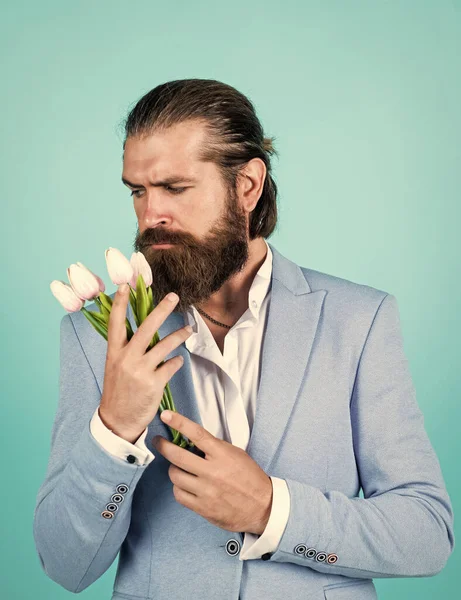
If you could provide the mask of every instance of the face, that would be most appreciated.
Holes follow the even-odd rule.
[[[124,155],[123,179],[129,182],[138,223],[136,235],[133,244],[134,250],[143,253],[152,270],[153,278],[152,289],[154,305],[158,304],[168,292],[174,291],[180,297],[174,311],[185,311],[192,305],[205,301],[233,275],[243,269],[248,259],[248,214],[239,204],[237,192],[226,187],[215,164],[198,161],[196,157],[206,134],[201,124],[189,122],[172,127],[165,131],[156,133],[144,139],[127,138]],[[172,244],[164,247],[152,247],[161,242]],[[178,175],[176,183],[166,181]],[[163,182],[161,186],[151,186],[156,182]]]

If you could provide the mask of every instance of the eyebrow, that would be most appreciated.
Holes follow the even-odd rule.
[[[150,186],[157,187],[168,186],[173,184],[186,182],[191,183],[195,183],[196,179],[185,177],[186,176],[173,175],[163,180],[155,182],[150,182]],[[145,187],[141,185],[129,182],[126,178],[122,177],[122,182],[126,185],[133,188]]]

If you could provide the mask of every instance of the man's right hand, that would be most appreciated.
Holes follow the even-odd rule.
[[[166,384],[183,364],[182,358],[177,355],[158,367],[168,354],[187,339],[193,331],[190,327],[183,327],[173,332],[161,340],[146,353],[146,350],[159,327],[173,310],[179,299],[177,295],[172,303],[166,295],[141,324],[128,343],[125,323],[129,291],[129,286],[123,294],[119,287],[114,298],[108,325],[108,343],[104,379],[103,392],[99,408],[99,415],[104,424],[117,435],[132,443],[138,439],[146,427],[154,418],[159,408]]]

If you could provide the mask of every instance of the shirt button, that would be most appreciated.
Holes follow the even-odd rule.
[[[130,455],[127,456],[127,461],[130,463],[135,463],[136,461],[136,457],[130,454]]]
[[[253,300],[252,303],[252,305],[253,307],[257,307],[257,302]]]
[[[266,553],[261,556],[262,561],[263,560],[270,560],[271,557],[273,553]]]

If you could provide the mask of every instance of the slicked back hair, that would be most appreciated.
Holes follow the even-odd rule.
[[[204,123],[208,134],[205,142],[199,153],[198,160],[215,162],[228,190],[235,192],[239,173],[247,162],[256,157],[260,158],[266,165],[266,177],[261,195],[254,209],[250,214],[249,227],[249,240],[259,237],[268,238],[275,229],[277,222],[277,186],[272,176],[271,156],[278,153],[273,146],[274,138],[264,137],[264,132],[251,101],[243,94],[230,85],[211,79],[183,79],[167,82],[159,85],[141,97],[130,111],[124,123],[124,135],[123,150],[129,137],[137,137],[141,138],[188,120],[196,120]]]

